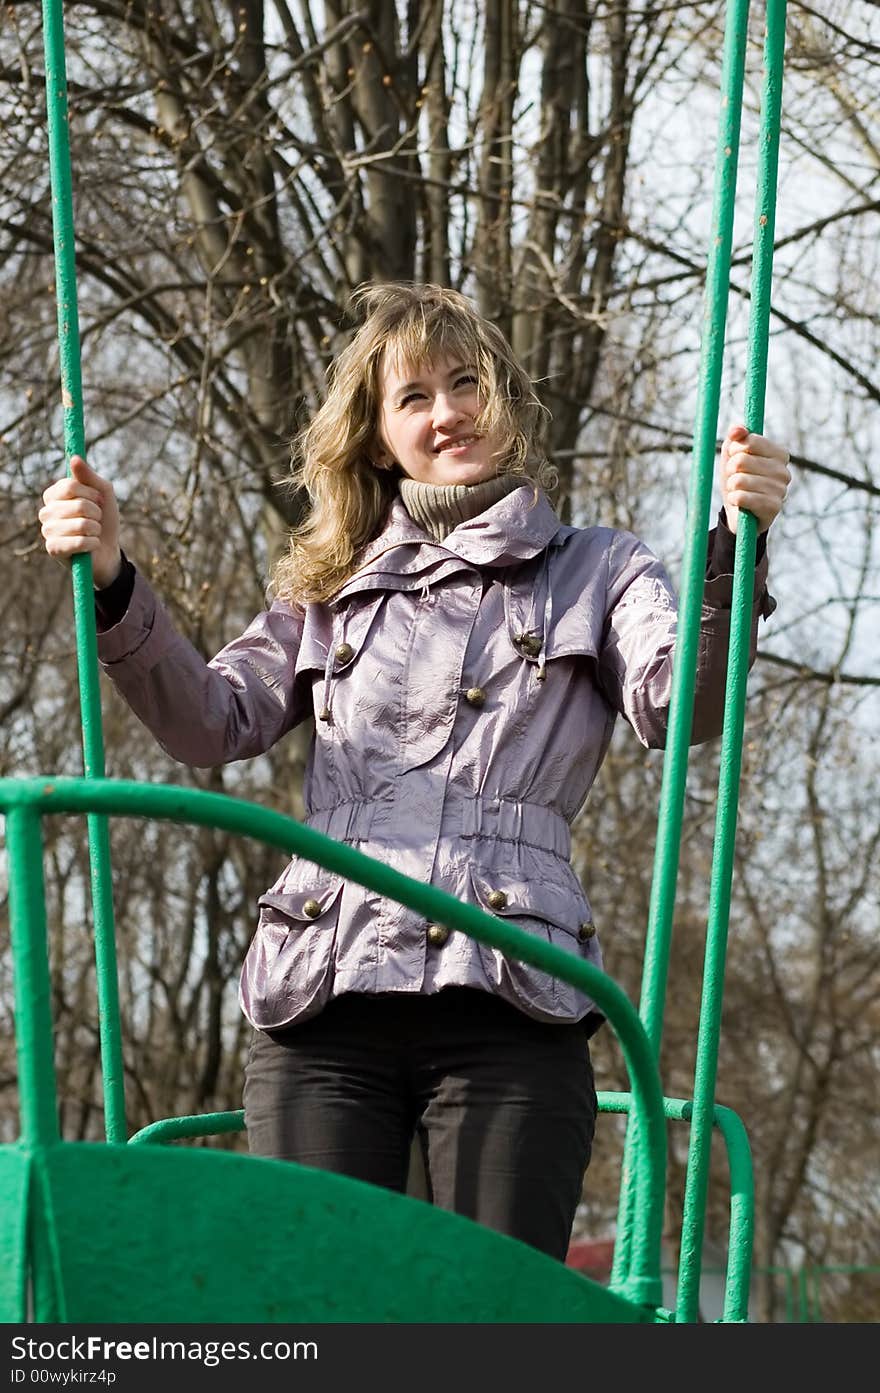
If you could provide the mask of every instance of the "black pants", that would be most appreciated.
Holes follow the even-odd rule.
[[[337,1172],[403,1192],[406,1187],[411,1140],[419,1136],[431,1201],[564,1260],[591,1148],[597,1107],[588,1045],[583,1025],[539,1023],[488,992],[449,987],[434,996],[348,995],[332,1000],[316,1018],[273,1033],[255,1032],[247,1064],[244,1097],[250,1151]]]

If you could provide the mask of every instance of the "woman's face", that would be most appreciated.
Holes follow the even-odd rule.
[[[482,405],[479,398],[477,366],[445,358],[430,364],[414,365],[385,354],[380,375],[379,463],[396,462],[411,479],[435,485],[476,484],[494,476],[497,470],[497,445],[492,438],[475,430],[474,423]]]

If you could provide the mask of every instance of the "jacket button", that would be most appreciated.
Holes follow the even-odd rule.
[[[335,657],[338,663],[347,663],[354,655],[354,649],[349,643],[340,643],[335,650]]]
[[[487,896],[487,904],[494,910],[499,910],[505,908],[508,902],[508,896],[504,891],[496,889],[489,892]]]
[[[307,918],[314,919],[320,915],[321,911],[321,905],[315,898],[309,898],[304,903],[302,907],[302,911]]]
[[[592,921],[586,921],[578,927],[578,937],[579,941],[584,942],[591,940],[596,934],[596,928]]]
[[[486,693],[484,689],[480,687],[472,687],[467,690],[465,694],[466,701],[472,706],[476,708],[482,708],[486,699]]]
[[[443,925],[432,923],[427,927],[427,938],[429,943],[435,947],[442,947],[448,939],[450,930]]]
[[[527,633],[519,634],[517,642],[526,655],[535,658],[539,656],[542,646],[542,639],[533,635]]]

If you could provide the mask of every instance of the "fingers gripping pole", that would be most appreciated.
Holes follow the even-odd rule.
[[[85,446],[76,286],[75,252],[62,0],[43,0],[43,27],[55,263],[58,333],[66,458],[85,453]],[[104,1086],[105,1128],[107,1141],[124,1141],[126,1134],[108,824],[105,816],[88,816],[91,891],[94,921],[97,986]],[[72,571],[85,777],[100,778],[104,773],[104,755],[98,672],[91,557],[85,554],[74,558]]]

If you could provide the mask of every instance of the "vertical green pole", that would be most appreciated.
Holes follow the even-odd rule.
[[[807,1273],[806,1268],[802,1266],[798,1274],[799,1308],[800,1313],[799,1318],[800,1323],[810,1323],[810,1308]]]
[[[659,1058],[677,879],[705,572],[705,549],[714,477],[716,439],[728,296],[749,4],[749,0],[728,0],[721,75],[722,93],[717,146],[712,226],[703,309],[701,356],[685,546],[666,753],[664,763],[640,1005],[640,1013],[655,1054]],[[633,1216],[630,1181],[634,1148],[639,1141],[632,1123],[627,1132],[612,1284],[616,1289],[623,1281],[629,1265]]]
[[[715,1106],[715,1122],[724,1135],[728,1150],[731,1196],[731,1214],[725,1291],[722,1320],[726,1322],[746,1323],[749,1317],[752,1254],[754,1230],[754,1183],[748,1134],[740,1118],[727,1108]]]
[[[66,458],[85,454],[85,445],[75,267],[75,250],[62,0],[43,0],[44,47],[55,260],[58,329]],[[124,1088],[113,914],[109,832],[106,817],[88,816],[91,890],[94,916],[96,970],[105,1112],[105,1131],[108,1142],[126,1140]],[[85,777],[102,777],[105,771],[98,672],[91,557],[85,555],[75,558],[72,570]]]
[[[58,1141],[57,1094],[54,1065],[50,978],[47,943],[40,818],[34,807],[20,806],[8,810],[6,824],[9,869],[10,931],[14,970],[14,990],[21,1126],[21,1139],[26,1146],[48,1145]]]
[[[40,814],[34,806],[15,806],[7,811],[6,826],[9,872],[10,932],[13,966],[21,1144],[32,1158],[28,1194],[28,1262],[34,1318],[40,1321],[65,1320],[63,1284],[47,1177],[44,1164],[44,1149],[59,1141],[56,1074],[54,1069],[50,971],[49,967]]]
[[[731,632],[708,925],[694,1091],[694,1104],[684,1205],[677,1317],[681,1321],[697,1320],[701,1255],[704,1227],[730,905],[752,613],[757,524],[753,516],[742,513],[738,527],[733,589]],[[764,71],[745,412],[746,427],[752,432],[762,432],[765,397],[785,30],[785,0],[767,0]]]
[[[813,1297],[811,1315],[811,1321],[815,1323],[822,1323],[821,1304],[821,1277],[824,1270],[828,1270],[817,1266],[812,1269],[812,1281]]]

